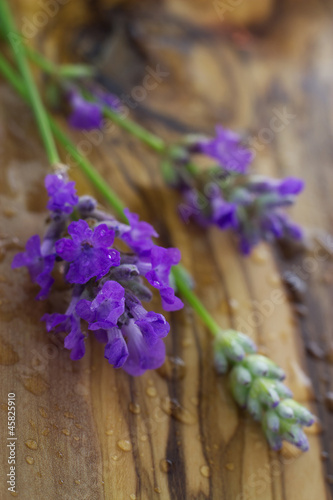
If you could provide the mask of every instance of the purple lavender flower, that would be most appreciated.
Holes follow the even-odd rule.
[[[94,230],[90,229],[86,221],[81,220],[71,223],[68,227],[68,232],[73,239],[62,238],[56,244],[56,251],[58,256],[71,263],[65,279],[70,283],[87,283],[91,278],[95,277],[98,279],[106,275],[112,266],[118,266],[120,263],[120,255],[117,250],[108,248],[113,244],[114,238],[114,231],[109,229],[106,224],[100,224]]]
[[[151,370],[159,368],[163,363],[165,359],[165,346],[162,340],[159,339],[150,347],[145,340],[140,328],[135,324],[134,320],[130,320],[127,325],[122,326],[122,332],[127,341],[127,346],[129,354],[127,359],[123,367],[124,370],[131,375],[136,376],[140,376],[147,370]]]
[[[152,311],[148,312],[143,308],[139,300],[134,296],[130,294],[127,294],[126,299],[126,307],[135,321],[135,323],[139,328],[148,346],[154,345],[159,339],[164,337],[168,334],[170,327],[163,315],[156,313]]]
[[[72,88],[68,93],[68,98],[71,109],[71,113],[68,119],[70,126],[79,130],[87,130],[100,129],[103,124],[103,107],[107,107],[115,111],[119,111],[120,107],[120,101],[116,96],[101,89],[97,88],[92,88],[92,97],[96,100],[90,101],[84,98],[78,89]]]
[[[113,327],[106,331],[107,341],[104,352],[104,356],[108,361],[112,365],[116,368],[121,368],[124,364],[128,358],[129,354],[128,348],[125,340],[121,331],[117,327]]]
[[[158,237],[158,235],[152,226],[148,223],[144,221],[140,221],[138,214],[132,213],[127,209],[125,209],[124,212],[129,222],[130,226],[128,232],[124,232],[122,235],[122,240],[128,244],[139,256],[144,254],[151,249],[154,245],[151,237]]]
[[[116,326],[119,318],[124,313],[125,307],[125,290],[120,284],[115,281],[106,281],[94,299],[91,301],[84,299],[80,300],[76,306],[76,314],[89,323],[89,330],[107,329]]]
[[[13,269],[20,267],[27,267],[32,281],[40,285],[41,289],[36,298],[39,299],[43,299],[47,296],[54,281],[51,275],[54,265],[55,259],[55,255],[49,255],[43,256],[42,253],[40,237],[38,235],[34,235],[26,242],[26,251],[16,254],[11,265]]]
[[[78,198],[76,194],[75,183],[72,181],[68,181],[66,175],[60,173],[58,174],[51,174],[46,176],[45,181],[45,186],[47,190],[48,194],[50,198],[46,208],[58,214],[71,214],[75,206],[78,202]]]
[[[219,125],[216,128],[216,137],[211,139],[202,139],[198,141],[195,147],[195,151],[208,156],[218,161],[221,166],[226,170],[230,172],[245,173],[253,158],[253,153],[241,145],[241,139],[239,135],[231,130],[225,129]]]
[[[87,131],[101,128],[103,121],[103,117],[102,108],[100,104],[95,102],[88,101],[76,90],[72,90],[68,93],[68,97],[71,108],[71,113],[68,119],[70,126],[76,129],[81,130],[87,130]]]
[[[164,308],[168,310],[176,310],[184,305],[176,296],[170,282],[171,267],[179,262],[180,254],[177,249],[166,249],[156,246],[152,240],[157,234],[151,225],[139,219],[138,215],[125,210],[129,224],[120,223],[112,216],[98,209],[96,200],[89,197],[77,198],[74,183],[68,181],[64,174],[46,176],[46,185],[50,198],[49,207],[53,214],[52,218],[42,242],[37,234],[28,240],[26,251],[19,254],[14,258],[13,267],[27,266],[33,281],[43,288],[37,298],[45,298],[54,281],[50,274],[55,264],[68,282],[73,284],[71,301],[65,313],[45,314],[42,319],[46,324],[47,331],[57,334],[65,333],[64,346],[71,351],[71,360],[81,359],[85,352],[85,338],[92,330],[97,340],[105,345],[104,352],[105,358],[116,368],[123,368],[130,374],[139,375],[162,364],[165,357],[165,349],[162,338],[168,334],[170,326],[162,314],[146,310],[140,301],[151,301],[152,294],[145,284],[144,278],[159,290]],[[125,243],[131,249],[130,253],[114,249],[115,237]],[[75,217],[82,217],[74,222],[72,213],[75,206]]]
[[[225,201],[220,193],[216,196],[215,196],[210,200],[211,214],[211,219],[212,223],[216,224],[220,229],[237,228],[238,224],[237,216],[236,212],[237,208],[236,204]]]
[[[79,318],[74,314],[62,314],[55,313],[51,314],[46,314],[40,319],[46,322],[46,327],[48,332],[54,331],[56,333],[64,332],[68,334],[65,338],[64,343],[65,348],[71,351],[70,356],[72,360],[79,360],[84,356],[85,352],[84,334],[81,331]]]
[[[152,286],[160,291],[163,309],[167,311],[174,311],[183,307],[183,303],[175,294],[174,290],[170,285],[170,277],[171,267],[178,264],[180,260],[180,251],[176,248],[170,248],[166,249],[162,247],[154,246],[151,251],[150,257],[152,269],[146,273],[145,277]]]
[[[231,228],[238,237],[240,251],[245,255],[249,254],[254,246],[261,241],[269,241],[285,237],[295,239],[302,239],[302,231],[296,224],[292,223],[283,209],[293,204],[297,195],[301,192],[304,186],[304,182],[298,178],[289,177],[281,180],[271,179],[261,176],[254,176],[238,174],[221,180],[217,175],[215,182],[210,181],[204,185],[203,193],[194,187],[188,187],[184,192],[185,203],[181,204],[181,213],[185,219],[191,217],[195,219],[197,223],[204,227],[214,224],[223,230]],[[198,177],[198,183],[202,185],[202,181]]]

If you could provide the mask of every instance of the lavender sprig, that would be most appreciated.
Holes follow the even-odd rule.
[[[213,336],[217,336],[220,341],[220,346],[217,350],[219,353],[220,366],[227,368],[228,364],[232,363],[234,359],[238,362],[242,361],[243,351],[245,356],[245,352],[253,352],[253,345],[252,341],[242,334],[237,334],[239,347],[235,347],[235,336],[229,333],[229,340],[225,347],[225,342],[228,337],[227,332],[222,333],[219,326],[200,300],[192,290],[187,274],[182,267],[177,266],[172,269],[172,275],[179,291],[206,325]],[[108,185],[102,179],[87,159],[82,157],[68,137],[62,132],[49,115],[44,111],[44,118],[48,119],[54,133],[65,148],[70,151],[77,160],[79,166],[88,177],[93,184],[105,197],[122,220],[126,219],[124,215],[124,207],[122,202]],[[67,347],[71,349],[74,344],[77,348],[78,354],[73,354],[80,357],[80,348],[82,351],[82,335],[80,339],[80,332],[77,328],[78,323],[75,317],[67,317],[72,314],[78,303],[77,299],[80,298],[80,285],[74,285],[73,298],[71,305],[64,318],[52,318],[60,321],[54,325],[58,328],[61,320],[67,318],[68,328],[72,329],[67,337],[68,341]],[[44,240],[47,244],[42,251],[42,247],[39,242],[37,256],[34,250],[27,257],[27,262],[22,254],[22,265],[31,264],[31,271],[36,279],[45,271],[44,264],[44,260],[48,254],[52,254],[52,242],[54,239],[54,232],[53,230],[48,233],[49,237],[45,237]],[[37,89],[31,78],[29,85],[35,87],[35,92],[27,91],[24,84],[26,80],[26,75],[21,79],[0,54],[0,70],[17,91],[28,103],[33,100]],[[121,363],[123,355],[127,355],[126,351],[122,350],[123,342],[116,342],[117,338],[117,331],[111,329],[110,335],[111,341],[105,348],[105,355],[109,358],[114,351],[116,354],[116,362]],[[94,210],[95,220],[99,222],[105,220],[105,215],[97,209],[94,201],[89,197],[82,197],[80,209],[83,217],[88,215]],[[310,423],[311,419],[306,412],[296,404],[296,409],[294,415],[298,414],[298,418],[299,422]],[[94,315],[99,306],[103,301],[104,293],[101,295],[96,296],[96,301],[91,301],[90,313]],[[289,410],[284,407],[295,407],[293,402],[284,400],[279,406],[280,410],[285,410],[284,419],[291,415]],[[45,144],[50,146],[52,142],[49,128],[42,136]],[[137,354],[141,352],[140,349],[132,349],[135,370],[138,368],[138,359]],[[117,304],[115,310],[122,306],[122,301],[118,294],[110,300]],[[148,140],[156,146],[157,150],[164,145],[153,137]],[[277,430],[276,418],[271,418],[268,414],[268,418],[274,432]],[[101,321],[112,321],[113,315],[103,314]],[[51,164],[54,158],[51,147],[46,148]],[[121,275],[128,276],[131,272],[131,268],[121,269]],[[39,112],[35,110],[36,119],[41,126],[43,122]],[[10,11],[7,9],[3,11],[4,18],[10,18]],[[133,345],[133,339],[130,333],[128,335],[128,344]],[[136,283],[135,288],[142,292],[144,288]],[[120,228],[125,225],[115,221],[116,226]],[[147,367],[139,365],[139,370],[144,371]],[[72,204],[64,203],[68,213],[68,207]],[[281,429],[288,431],[287,427],[282,425]],[[157,329],[161,331],[162,320]],[[108,221],[109,224],[114,224],[114,219]],[[33,266],[34,260],[38,264],[36,268]],[[12,22],[9,22],[11,29],[14,29]],[[145,231],[150,228],[145,224],[144,225]],[[72,198],[73,192],[69,188],[69,192]],[[48,269],[46,272],[46,279],[49,275]],[[275,419],[275,426],[270,422]],[[130,362],[129,371],[133,366]],[[120,271],[115,266],[115,272]],[[145,320],[149,323],[147,314]],[[95,331],[95,335],[98,336],[98,331]],[[58,217],[54,217],[56,223]],[[39,106],[43,105],[40,100]],[[132,240],[136,239],[133,234]],[[42,262],[41,271],[39,266]],[[57,231],[58,227],[56,224],[55,228]],[[141,343],[137,341],[136,346]],[[145,328],[150,328],[147,324]],[[137,217],[133,218],[138,221]],[[84,311],[81,315],[86,314]],[[35,242],[32,246],[36,246]],[[192,168],[193,171],[197,170]]]
[[[240,250],[244,255],[248,255],[256,244],[263,240],[268,242],[285,237],[298,240],[302,238],[302,230],[288,218],[285,209],[291,206],[304,187],[304,181],[293,177],[281,179],[274,179],[250,173],[249,167],[252,160],[252,152],[243,145],[241,137],[235,133],[217,126],[217,134],[215,138],[188,138],[185,142],[184,148],[175,153],[169,167],[174,169],[173,184],[182,192],[183,200],[179,207],[179,212],[186,223],[191,218],[204,227],[214,225],[223,230],[231,229],[237,237]],[[193,169],[191,162],[192,154],[199,154],[214,160],[218,164],[203,170]]]
[[[302,429],[303,426],[311,426],[315,420],[312,414],[303,406],[293,400],[291,390],[282,383],[285,377],[283,370],[265,356],[256,354],[257,347],[250,338],[239,332],[232,330],[218,332],[214,340],[215,367],[219,373],[226,373],[231,366],[230,384],[233,397],[240,407],[248,411],[255,420],[261,422],[263,430],[272,449],[280,450],[284,439],[304,451],[309,449],[308,441]]]
[[[129,224],[120,223],[112,216],[98,209],[96,200],[88,196],[77,197],[74,182],[69,182],[64,170],[46,177],[45,184],[49,195],[50,223],[42,242],[37,234],[28,239],[26,251],[15,255],[12,268],[26,266],[33,281],[42,287],[36,299],[46,299],[54,283],[52,272],[54,268],[58,267],[66,282],[72,285],[72,296],[65,313],[45,314],[42,319],[46,324],[47,331],[57,333],[65,332],[64,346],[71,351],[71,359],[78,360],[84,356],[87,331],[91,331],[99,341],[105,344],[105,356],[115,368],[122,368],[132,375],[141,375],[148,369],[156,369],[164,363],[165,349],[162,339],[168,334],[170,327],[163,315],[145,309],[140,301],[150,301],[152,294],[143,279],[159,291],[165,311],[174,311],[183,307],[182,301],[177,297],[170,283],[170,269],[180,261],[180,251],[175,248],[165,249],[154,244],[151,238],[158,236],[151,225],[138,219],[137,215],[125,210]],[[116,249],[118,241],[128,248],[120,250]],[[85,322],[86,330],[82,327]]]

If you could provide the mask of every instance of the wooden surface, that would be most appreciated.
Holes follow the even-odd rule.
[[[177,195],[163,187],[156,156],[115,128],[103,136],[102,144],[87,151],[90,159],[131,208],[156,226],[164,245],[176,245],[181,249],[184,263],[196,279],[198,294],[223,327],[241,327],[254,338],[262,350],[283,367],[296,399],[311,408],[321,421],[309,433],[310,451],[299,456],[289,447],[280,454],[270,452],[259,427],[238,410],[230,396],[226,378],[217,377],[212,366],[211,337],[204,326],[189,308],[169,316],[172,330],[166,341],[168,362],[161,370],[135,379],[111,368],[103,357],[102,346],[90,339],[84,360],[72,362],[55,338],[46,334],[39,318],[62,301],[60,290],[48,302],[34,302],[36,291],[23,270],[10,271],[13,255],[33,232],[42,232],[46,216],[42,180],[48,165],[30,112],[4,83],[0,86],[0,155],[1,251],[0,258],[1,468],[0,499],[11,498],[6,489],[6,399],[9,392],[17,394],[17,487],[19,499],[109,500],[136,499],[310,500],[331,498],[327,476],[333,473],[331,460],[323,460],[322,451],[332,453],[333,420],[324,396],[332,387],[332,366],[327,359],[332,352],[333,308],[333,263],[328,252],[317,252],[318,244],[313,238],[310,252],[287,261],[277,248],[259,247],[250,259],[240,258],[231,237],[214,230],[205,233],[190,225],[184,227],[176,215]],[[120,11],[103,16],[103,29],[96,29],[100,20],[97,13],[90,26],[78,1],[67,9],[79,8],[86,27],[70,29],[72,18],[79,24],[78,16],[62,16],[62,38],[56,17],[33,40],[53,57],[75,60],[75,54],[88,61],[95,61],[103,71],[103,82],[111,89],[126,93],[143,81],[146,66],[162,65],[170,73],[133,112],[139,121],[171,141],[184,132],[212,132],[216,122],[245,131],[257,141],[256,170],[273,175],[300,175],[307,180],[307,188],[293,212],[295,219],[309,228],[312,237],[318,228],[332,232],[333,186],[333,76],[332,3],[327,1],[253,2],[261,23],[248,30],[246,26],[233,30],[231,25],[222,24],[207,1],[207,18],[201,21],[202,2],[180,1],[141,7],[124,18]],[[282,272],[300,266],[307,288],[305,302],[309,312],[299,321],[281,280]],[[273,117],[285,109],[293,116],[278,132],[268,133]],[[92,191],[75,166],[71,171],[81,193]],[[272,294],[280,290],[282,299],[272,307]],[[22,0],[20,15],[32,15]],[[77,143],[83,140],[82,134],[70,134]],[[62,52],[58,55],[53,39],[60,43]],[[327,247],[331,241],[324,232],[322,239]]]

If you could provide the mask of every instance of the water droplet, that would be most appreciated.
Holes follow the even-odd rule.
[[[146,394],[150,397],[156,397],[157,395],[157,391],[155,387],[153,386],[151,386],[146,389]]]
[[[186,367],[184,362],[180,357],[175,357],[167,356],[163,365],[158,369],[157,368],[157,373],[163,378],[170,380],[172,379],[177,380],[181,380],[185,377],[186,371]]]
[[[283,441],[282,447],[280,451],[280,453],[284,458],[291,459],[291,458],[295,459],[303,454],[302,450],[301,450],[290,443]]]
[[[114,430],[112,429],[110,429],[106,431],[105,434],[109,436],[114,434]]]
[[[66,418],[73,419],[75,418],[73,414],[68,411],[67,411],[63,413],[65,414],[64,415]]]
[[[46,411],[43,407],[39,407],[39,411],[40,415],[44,418],[48,418],[48,415]]]
[[[169,473],[171,470],[173,466],[173,464],[171,460],[166,459],[162,459],[160,462],[160,468],[162,472]]]
[[[35,431],[36,427],[36,423],[33,421],[35,420],[29,419],[29,423],[33,430],[34,429]]]
[[[323,428],[319,420],[320,419],[316,419],[314,423],[309,427],[304,427],[304,429],[303,429],[306,434],[313,435],[317,435],[322,433],[323,432]]]
[[[160,494],[161,492],[161,488],[159,487],[155,487],[154,490],[156,493]]]
[[[63,486],[64,482],[63,480],[59,480],[58,482],[61,486],[62,484]]]
[[[0,338],[0,364],[5,365],[11,365],[15,364],[19,361],[19,357],[15,351],[10,343],[6,341],[1,337]]]
[[[133,413],[134,414],[140,414],[141,410],[141,408],[139,404],[138,403],[130,402],[129,405],[129,411]]]
[[[64,428],[63,430],[62,428],[62,433],[67,436],[71,435],[70,434],[70,430],[66,428]]]
[[[117,443],[117,445],[121,450],[126,451],[131,451],[132,449],[132,445],[130,441],[128,440],[119,440]]]
[[[163,411],[177,420],[185,424],[190,425],[194,424],[197,420],[195,416],[192,414],[185,408],[175,399],[170,398],[166,397],[161,400],[161,407]]]
[[[181,343],[182,347],[188,347],[192,345],[192,339],[190,338],[184,338]]]
[[[36,441],[32,440],[27,440],[25,443],[25,444],[29,449],[36,450],[38,446]]]
[[[331,485],[333,484],[333,474],[328,474],[326,477],[327,482]]]
[[[120,458],[116,455],[114,455],[110,458],[112,458],[112,460],[116,461]]]
[[[26,456],[26,458],[25,458],[27,463],[30,465],[33,465],[34,463],[34,458],[30,456]]]
[[[44,436],[48,436],[50,432],[50,429],[48,428],[44,428],[41,434]]]
[[[254,249],[253,250],[251,254],[251,260],[256,263],[258,264],[262,264],[266,262],[268,258],[268,253],[267,249],[263,246],[259,245],[261,246],[258,246]]]
[[[225,463],[225,468],[230,471],[233,471],[235,467],[234,463],[227,463],[226,465]]]
[[[81,480],[75,480],[75,484],[80,485],[81,484]]]
[[[275,273],[272,273],[268,278],[268,283],[273,286],[277,286],[280,285],[281,281],[279,274]]]
[[[130,500],[136,500],[136,496],[133,492],[133,494],[130,494]]]
[[[21,377],[21,381],[26,389],[33,394],[38,396],[44,394],[48,388],[48,385],[39,374],[35,374],[33,375],[28,377],[24,376]]]
[[[327,392],[325,396],[325,403],[327,407],[330,412],[333,412],[333,392]]]
[[[201,465],[200,472],[204,477],[209,478],[211,474],[211,472],[209,466],[205,465],[203,465],[202,467]]]
[[[59,458],[63,458],[63,453],[59,451],[58,450],[57,455]]]
[[[235,311],[239,309],[239,303],[237,299],[232,298],[228,300],[228,303],[231,309]]]
[[[306,345],[306,349],[309,354],[314,358],[319,359],[324,359],[325,357],[325,352],[319,344],[315,341],[309,341]]]

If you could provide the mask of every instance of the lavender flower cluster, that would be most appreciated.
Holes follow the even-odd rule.
[[[222,230],[231,229],[237,236],[241,252],[246,255],[250,253],[253,247],[261,241],[269,241],[285,237],[299,240],[302,236],[302,230],[289,219],[284,209],[292,205],[296,197],[305,188],[302,180],[292,177],[277,180],[249,173],[249,167],[253,157],[252,152],[243,146],[239,135],[218,125],[216,137],[211,139],[205,138],[192,139],[186,147],[185,155],[198,154],[208,156],[218,164],[197,174],[191,174],[187,168],[187,161],[183,160],[174,164],[178,170],[178,186],[183,194],[184,201],[180,206],[180,214],[186,222],[192,217],[202,226],[215,225]]]
[[[232,393],[234,398],[241,408],[246,409],[256,421],[260,421],[267,439],[272,449],[277,450],[282,448],[283,440],[287,441],[304,451],[308,450],[309,446],[307,438],[301,426],[311,426],[314,422],[314,416],[303,406],[293,400],[291,390],[282,383],[285,377],[284,371],[268,358],[256,353],[256,347],[249,337],[233,330],[223,331],[216,337],[214,346],[215,356],[215,364],[218,372],[225,374],[231,364],[230,380]]]
[[[170,176],[172,186],[181,189],[183,200],[179,208],[180,215],[186,223],[191,218],[204,227],[214,225],[223,230],[231,229],[238,239],[240,251],[247,256],[260,241],[269,242],[276,239],[285,238],[299,240],[303,237],[300,227],[293,223],[285,212],[285,208],[291,206],[304,187],[303,181],[293,177],[278,180],[256,175],[248,171],[253,159],[253,152],[243,146],[241,138],[238,134],[221,126],[216,126],[216,137],[186,137],[183,145],[170,148],[169,167],[173,172]],[[75,128],[88,130],[102,127],[103,106],[107,106],[115,111],[119,111],[119,102],[115,96],[95,89],[92,93],[95,102],[88,101],[75,89],[68,95],[71,108],[69,123]],[[215,165],[207,169],[191,169],[191,155],[201,155],[214,161]]]
[[[141,301],[150,301],[153,295],[143,280],[159,291],[164,311],[174,311],[183,307],[182,301],[177,297],[170,283],[171,267],[180,261],[180,251],[175,248],[164,248],[154,244],[152,238],[158,236],[153,227],[126,209],[127,224],[120,223],[114,217],[99,210],[96,201],[88,196],[77,197],[74,182],[69,182],[64,171],[46,177],[45,184],[49,197],[50,222],[42,242],[37,234],[28,239],[25,252],[16,255],[12,264],[13,268],[27,266],[33,282],[41,287],[36,299],[46,299],[54,283],[52,272],[56,265],[63,273],[65,280],[71,287],[71,299],[65,313],[45,314],[42,319],[46,324],[47,331],[56,333],[65,332],[64,346],[71,351],[71,359],[78,360],[85,355],[85,341],[89,331],[93,332],[97,340],[105,344],[104,357],[116,368],[122,368],[131,375],[140,375],[149,369],[155,369],[163,364],[165,357],[165,347],[162,339],[168,334],[170,327],[164,316],[144,308]]]

